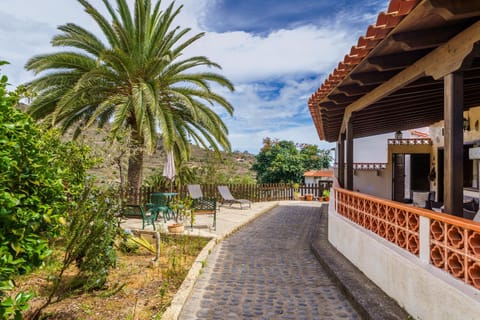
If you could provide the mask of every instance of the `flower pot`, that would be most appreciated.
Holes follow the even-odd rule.
[[[183,233],[184,231],[184,227],[183,223],[174,223],[176,224],[169,225],[167,226],[169,233]]]
[[[313,199],[313,194],[308,194],[306,195],[305,196],[305,200],[308,201],[312,201]]]

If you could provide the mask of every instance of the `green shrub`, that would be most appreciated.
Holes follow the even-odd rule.
[[[106,282],[110,269],[116,265],[117,254],[114,246],[116,236],[119,232],[118,221],[119,204],[118,191],[114,188],[94,186],[93,181],[88,181],[82,193],[75,199],[74,204],[70,210],[66,228],[63,237],[65,245],[64,256],[60,269],[50,278],[53,282],[47,300],[32,314],[34,319],[40,317],[42,310],[53,302],[62,300],[64,294],[69,294],[75,291],[83,292],[102,288]],[[61,294],[59,289],[63,282],[65,271],[75,264],[79,271],[74,277],[68,287],[64,287]]]
[[[43,130],[26,114],[15,108],[19,97],[14,93],[7,91],[7,76],[0,76],[0,319],[16,315],[27,307],[27,302],[31,295],[21,293],[14,298],[8,297],[8,292],[11,288],[11,280],[13,276],[27,273],[40,266],[44,260],[51,252],[49,242],[60,235],[66,223],[66,214],[69,207],[75,206],[75,200],[83,188],[87,169],[93,161],[89,159],[87,149],[74,143],[62,143],[59,134],[53,130]]]
[[[14,298],[8,297],[7,293],[11,287],[10,279],[15,275],[27,273],[41,265],[44,258],[50,254],[48,241],[59,234],[62,224],[67,203],[65,188],[61,178],[62,168],[56,166],[54,161],[57,157],[52,154],[52,149],[48,148],[49,141],[44,139],[42,132],[29,116],[14,108],[18,101],[16,94],[7,91],[7,76],[0,76],[0,83],[0,318],[12,316],[25,309],[26,303],[31,295],[21,293]]]
[[[118,233],[118,214],[119,210],[117,192],[112,188],[105,187],[103,188],[88,186],[85,190],[76,208],[71,213],[71,220],[68,224],[69,226],[65,236],[68,244],[66,249],[65,258],[67,264],[71,264],[74,260],[80,271],[77,277],[83,280],[81,289],[85,290],[98,289],[102,288],[106,281],[110,268],[115,267],[117,256],[114,246],[115,238]]]

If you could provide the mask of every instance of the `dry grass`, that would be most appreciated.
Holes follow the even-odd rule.
[[[152,254],[144,249],[139,249],[134,253],[127,254],[119,252],[117,267],[110,272],[106,286],[103,290],[85,293],[73,292],[67,289],[76,271],[73,267],[64,279],[63,286],[65,294],[61,300],[49,306],[43,311],[41,319],[147,319],[159,319],[171,302],[197,255],[210,239],[181,236],[170,236],[162,235],[160,264],[156,265],[152,262]],[[50,261],[45,268],[27,276],[23,276],[16,280],[19,290],[26,291],[34,291],[36,296],[30,303],[30,312],[42,305],[52,283],[47,280],[55,268],[55,261]],[[24,318],[28,318],[31,313],[27,313]]]

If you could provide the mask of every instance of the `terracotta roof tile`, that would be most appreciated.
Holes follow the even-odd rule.
[[[337,85],[344,79],[353,68],[357,66],[380,41],[385,38],[392,29],[396,27],[401,20],[421,1],[419,0],[391,0],[389,4],[387,12],[380,12],[377,17],[376,24],[368,27],[365,36],[359,37],[357,45],[352,47],[349,54],[345,55],[343,61],[340,61],[338,66],[327,78],[315,93],[309,98],[309,108],[317,129],[320,138],[325,137],[320,113],[316,105]]]
[[[333,170],[327,169],[323,170],[313,170],[305,172],[304,175],[306,177],[333,177]]]

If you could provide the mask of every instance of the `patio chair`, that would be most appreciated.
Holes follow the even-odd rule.
[[[463,203],[463,217],[467,219],[472,220],[474,219],[476,215],[479,210],[479,202],[477,198],[473,198]]]
[[[124,205],[122,209],[122,216],[125,218],[141,218],[142,220],[142,229],[145,229],[145,226],[150,225],[152,225],[154,230],[156,230],[155,223],[155,221],[157,217],[157,215],[155,211],[149,211],[145,212],[144,208],[140,205],[135,205],[127,204],[129,205]]]
[[[194,215],[203,214],[213,214],[213,228],[216,229],[216,214],[217,208],[216,204],[217,200],[213,197],[209,198],[203,196],[200,185],[187,185],[187,188],[191,198],[192,198],[192,209],[194,209]]]
[[[222,204],[226,203],[230,205],[231,206],[236,203],[240,204],[240,208],[243,209],[243,204],[248,204],[249,208],[251,207],[251,201],[246,199],[238,199],[234,198],[229,189],[228,186],[218,186],[218,190],[222,198]]]

